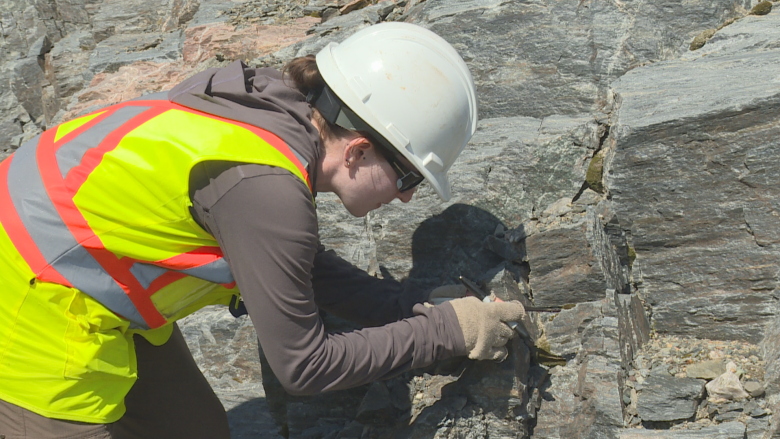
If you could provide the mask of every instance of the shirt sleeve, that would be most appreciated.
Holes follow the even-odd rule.
[[[196,218],[217,239],[230,266],[271,368],[287,391],[293,394],[309,394],[352,387],[393,376],[412,368],[427,366],[435,361],[466,354],[465,343],[453,309],[449,304],[431,308],[416,304],[411,311],[411,317],[381,326],[345,333],[327,334],[320,318],[313,288],[313,277],[330,292],[322,301],[325,306],[349,314],[359,313],[359,302],[375,279],[360,276],[328,255],[318,255],[319,243],[315,210],[307,186],[287,171],[258,165],[246,165],[224,172],[194,197]],[[355,281],[359,286],[352,291],[346,286],[343,293],[335,293],[339,286],[339,277],[328,276],[329,269],[351,273],[340,282]],[[399,316],[375,314],[364,320],[376,322]],[[315,261],[322,261],[315,269]],[[354,305],[344,302],[354,300]]]
[[[411,288],[391,279],[379,279],[370,275],[339,256],[332,250],[327,250],[320,244],[314,259],[312,280],[315,302],[321,308],[332,314],[363,326],[378,326],[413,316],[413,307],[418,303],[422,303],[426,297],[425,291]]]

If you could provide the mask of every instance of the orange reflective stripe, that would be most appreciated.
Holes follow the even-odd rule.
[[[57,131],[51,130],[43,132],[36,154],[37,159],[44,185],[57,211],[75,238],[120,286],[128,296],[148,326],[154,328],[164,325],[167,321],[159,312],[151,301],[151,296],[131,273],[130,268],[136,261],[129,258],[122,260],[106,249],[101,241],[91,228],[73,201],[75,193],[91,172],[99,163],[105,153],[114,149],[125,135],[146,121],[168,110],[164,108],[151,108],[132,119],[106,137],[102,143],[88,152],[89,158],[85,157],[81,164],[68,173],[68,184],[63,180],[58,168],[55,156],[58,145],[53,142]]]
[[[265,141],[281,153],[301,172],[308,187],[312,190],[309,174],[296,155],[292,152],[287,144],[279,137],[275,134],[258,127],[239,121],[225,118],[186,107],[175,103],[167,102],[169,108],[173,108],[210,118],[241,127],[251,132]],[[131,101],[124,104],[143,105],[157,105],[156,101]]]
[[[205,246],[185,253],[183,253],[167,259],[154,262],[153,264],[165,268],[176,270],[184,270],[197,267],[208,264],[223,257],[222,248],[210,246]]]
[[[97,112],[102,112],[104,113],[95,117],[67,134],[55,142],[54,142],[57,146],[57,150],[60,146],[69,142],[102,121],[106,118],[113,114],[117,110],[111,106],[108,110],[100,110]]]
[[[245,129],[274,149],[289,161],[283,167],[302,177],[311,190],[311,183],[306,169],[299,158],[280,137],[258,127],[205,113],[165,101],[131,101],[104,109],[92,119],[57,139],[57,130],[53,129],[43,133],[35,150],[31,149],[24,162],[36,176],[40,191],[36,196],[51,202],[49,215],[62,222],[58,233],[72,241],[69,246],[78,244],[77,248],[90,263],[93,274],[98,268],[105,284],[110,281],[109,297],[122,297],[115,313],[132,313],[132,320],[141,326],[157,328],[168,322],[153,303],[152,296],[163,288],[188,276],[192,276],[222,285],[227,288],[235,288],[235,282],[225,283],[232,279],[221,249],[216,246],[205,246],[156,262],[119,256],[106,248],[103,241],[90,226],[73,199],[108,153],[114,151],[128,134],[148,121],[172,109],[209,118]],[[13,203],[18,192],[23,193],[21,187],[11,193],[12,188],[4,183],[0,188],[0,220],[7,231],[18,251],[40,279],[72,287],[72,283],[80,283],[73,276],[70,283],[63,274],[71,276],[66,267],[60,267],[61,273],[50,266],[58,263],[46,260],[48,248],[42,240],[40,248],[34,240],[36,228],[31,235],[25,225],[25,211],[17,212]],[[104,121],[111,130],[105,129],[92,143],[78,138],[97,126]],[[158,275],[135,277],[144,264],[157,266],[168,271]],[[10,167],[12,157],[0,164],[0,181],[13,175],[18,166]],[[125,107],[140,107],[136,113],[114,117],[110,123],[106,119]],[[57,151],[72,141],[81,142],[73,149],[60,151],[64,165],[58,162]],[[139,263],[135,274],[130,268]],[[69,155],[73,151],[79,151],[80,155]],[[77,260],[72,266],[80,266]]]
[[[243,122],[225,118],[180,105],[169,101],[147,100],[135,100],[121,103],[110,107],[112,111],[128,106],[150,106],[155,108],[176,109],[199,115],[235,125],[243,128],[258,136],[276,149],[281,153],[301,172],[310,190],[312,190],[310,178],[306,169],[295,154],[291,151],[288,145],[280,138],[273,133],[252,125]],[[61,141],[66,140],[67,136],[59,140]]]
[[[168,271],[153,281],[150,285],[147,291],[150,297],[155,293],[165,287],[187,276],[188,275],[178,272],[172,271]]]
[[[153,107],[133,118],[124,124],[118,129],[113,131],[105,138],[101,144],[87,152],[79,165],[70,170],[66,178],[65,185],[74,195],[96,167],[100,164],[104,155],[109,152],[115,149],[124,136],[145,122],[162,113],[169,109],[161,106],[159,107]],[[59,145],[52,145],[52,149],[50,152],[52,159]]]
[[[13,155],[0,163],[0,207],[0,220],[14,246],[33,271],[39,280],[56,283],[70,287],[72,286],[60,273],[50,266],[31,237],[15,209],[6,183],[8,178],[8,171]]]

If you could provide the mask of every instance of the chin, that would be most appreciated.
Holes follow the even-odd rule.
[[[372,209],[358,208],[352,207],[345,205],[345,207],[350,214],[355,217],[361,218],[366,216]]]

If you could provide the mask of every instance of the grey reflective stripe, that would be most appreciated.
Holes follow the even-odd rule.
[[[16,210],[26,229],[46,260],[76,288],[94,298],[111,310],[136,323],[145,325],[144,321],[124,291],[84,248],[79,245],[60,217],[45,189],[36,160],[37,142],[28,142],[16,151],[8,171],[8,187],[11,199]]]
[[[308,173],[308,162],[304,159],[302,155],[301,155],[294,149],[289,147],[289,144],[288,147],[293,154],[297,157],[301,164],[303,168],[307,170]]]
[[[221,284],[229,284],[235,281],[228,264],[222,257],[210,263],[185,270],[178,270],[179,272],[211,282]]]
[[[130,269],[130,271],[143,287],[144,289],[148,289],[152,282],[167,272],[168,270],[164,268],[149,264],[140,262],[136,262]]]
[[[63,179],[67,176],[68,172],[74,167],[80,164],[85,153],[89,150],[100,145],[101,142],[112,132],[137,115],[149,109],[151,107],[128,106],[119,109],[75,138],[60,147],[55,154],[58,165]]]
[[[171,270],[207,281],[219,284],[229,284],[234,282],[233,276],[227,263],[222,257],[212,262],[201,266],[183,270]],[[148,289],[152,282],[170,270],[148,263],[136,262],[130,269],[131,272],[144,288]]]
[[[168,90],[163,92],[158,92],[145,95],[132,99],[130,100],[133,101],[157,100],[169,102],[168,95]]]

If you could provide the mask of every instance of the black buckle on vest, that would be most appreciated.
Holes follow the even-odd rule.
[[[228,308],[231,314],[236,318],[240,317],[244,315],[248,314],[246,307],[243,301],[238,298],[239,297],[235,295],[231,297],[231,299]]]

